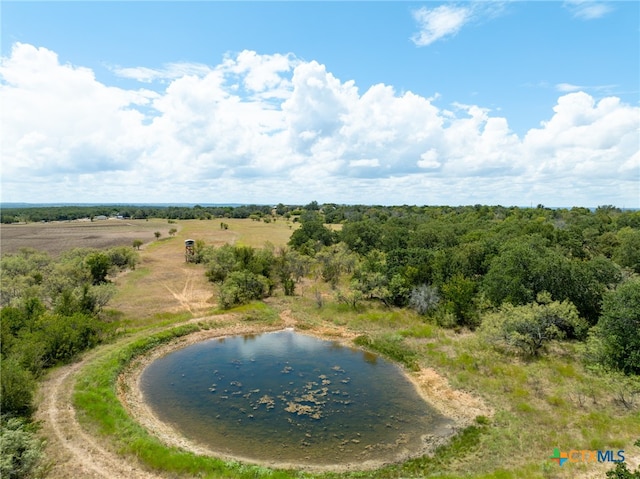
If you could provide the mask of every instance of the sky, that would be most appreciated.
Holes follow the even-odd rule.
[[[640,208],[640,1],[424,2],[389,1],[295,2],[9,1],[0,3],[1,34],[0,89],[1,202],[57,203],[208,203],[305,204],[313,200],[323,203],[400,205],[464,205],[475,204],[561,207],[611,205],[628,208]]]

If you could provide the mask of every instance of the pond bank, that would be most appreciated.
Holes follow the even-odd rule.
[[[187,439],[170,425],[159,419],[145,401],[140,386],[140,378],[146,366],[155,360],[171,352],[208,339],[249,334],[256,334],[283,329],[282,325],[272,326],[236,323],[214,329],[202,330],[177,339],[156,348],[141,356],[136,357],[119,377],[117,383],[118,397],[130,415],[139,423],[166,445],[177,447],[201,455],[212,456],[227,460],[240,461],[274,468],[299,469],[314,472],[329,471],[336,472],[377,469],[388,463],[379,461],[362,461],[335,466],[323,466],[263,461],[223,454],[206,446]],[[440,431],[436,434],[423,436],[421,451],[403,454],[397,462],[432,453],[438,447],[445,443],[457,432],[474,423],[476,416],[491,416],[492,412],[481,400],[465,392],[452,389],[445,378],[432,369],[423,369],[416,372],[405,372],[406,377],[412,382],[420,396],[439,413],[451,419],[453,423],[447,427],[448,431]],[[352,348],[356,334],[346,329],[332,326],[313,330],[298,331],[304,334],[314,336],[320,339],[336,341]],[[295,320],[287,310],[280,314],[285,326],[295,328]]]

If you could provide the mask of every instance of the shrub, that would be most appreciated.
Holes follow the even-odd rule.
[[[32,399],[35,389],[35,381],[32,373],[21,365],[17,359],[12,357],[12,358],[3,359],[1,365],[2,374],[0,376],[0,406],[3,414],[7,413],[18,414],[27,414],[31,408]],[[2,474],[0,477],[6,477]]]
[[[263,276],[254,274],[246,270],[230,273],[220,287],[219,298],[221,308],[227,309],[235,305],[243,304],[255,299],[261,299],[266,296],[270,288],[269,280]]]
[[[573,339],[582,339],[585,335],[588,327],[585,321],[578,316],[578,312],[573,304],[567,301],[560,302],[556,301],[551,302],[548,294],[539,294],[537,302],[521,306],[504,305],[497,312],[489,314],[484,318],[481,329],[484,336],[490,342],[501,348],[522,354],[526,356],[537,356],[542,352],[545,345],[552,340],[568,338]]]
[[[413,288],[409,299],[409,306],[421,315],[425,315],[436,308],[440,300],[440,297],[437,288],[426,284],[422,284]]]
[[[3,418],[0,430],[0,477],[7,479],[27,478],[38,477],[42,469],[39,465],[42,454],[42,442],[35,437],[32,428],[23,419],[17,418],[11,418],[7,419]]]
[[[111,266],[111,260],[109,256],[102,252],[94,252],[87,255],[84,261],[91,274],[93,284],[98,284],[106,282],[107,275]]]
[[[624,462],[620,462],[616,464],[614,469],[609,470],[606,474],[606,478],[611,479],[640,479],[640,467],[635,472],[629,471],[629,470]]]

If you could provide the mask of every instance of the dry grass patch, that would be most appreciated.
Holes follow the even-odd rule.
[[[215,219],[213,220],[184,220],[169,224],[165,221],[166,227],[175,227],[178,231],[174,237],[165,237],[151,243],[140,252],[141,260],[137,270],[117,278],[118,293],[110,303],[110,307],[123,312],[125,317],[132,320],[148,320],[160,317],[165,314],[175,314],[186,313],[193,317],[209,314],[216,304],[215,286],[208,281],[204,273],[204,266],[185,262],[184,239],[202,240],[209,245],[220,246],[227,243],[261,247],[268,242],[276,246],[283,246],[287,243],[292,231],[284,221],[268,223],[254,221],[247,219]],[[220,227],[220,222],[228,223],[228,230]]]

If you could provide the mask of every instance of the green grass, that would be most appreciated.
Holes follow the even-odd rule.
[[[249,303],[236,306],[229,309],[216,309],[212,311],[212,314],[218,314],[233,313],[239,315],[242,321],[251,322],[258,322],[267,325],[274,325],[280,320],[278,312],[266,303],[259,301],[254,301]]]
[[[415,371],[419,370],[417,353],[408,346],[401,336],[397,335],[388,335],[375,336],[363,335],[357,337],[353,342],[357,345],[372,350],[402,364],[410,370]]]

